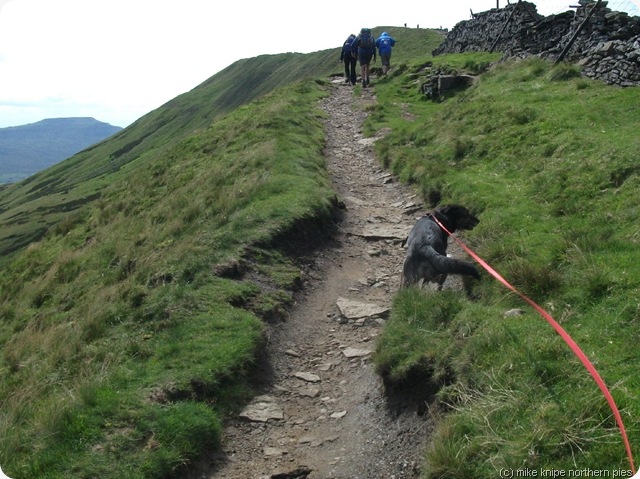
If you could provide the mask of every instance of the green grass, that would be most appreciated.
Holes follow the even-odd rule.
[[[300,283],[300,271],[291,256],[313,247],[331,227],[334,204],[322,154],[324,134],[317,102],[326,92],[322,81],[296,82],[342,72],[337,44],[335,49],[307,54],[287,53],[240,60],[197,87],[149,113],[112,138],[19,183],[0,188],[0,343],[2,347],[0,367],[0,464],[12,477],[176,477],[206,450],[218,447],[223,416],[234,412],[252,395],[251,378],[263,344],[264,322],[283,320]],[[396,36],[406,45],[397,55],[398,60],[435,47],[440,36],[407,28]]]
[[[379,103],[369,120],[370,131],[389,126],[393,131],[376,145],[379,159],[401,178],[417,187],[428,204],[440,196],[443,203],[456,202],[469,205],[482,221],[464,240],[509,281],[544,307],[577,341],[612,390],[636,453],[640,450],[640,407],[635,400],[640,384],[636,373],[640,284],[637,250],[638,225],[638,135],[640,90],[615,88],[576,76],[577,68],[533,60],[499,63],[480,76],[476,85],[439,103],[421,100],[412,85],[420,83],[420,64],[376,87]],[[393,384],[418,377],[436,384],[442,415],[427,453],[425,478],[495,478],[501,468],[558,469],[630,469],[622,442],[610,409],[590,376],[551,327],[518,297],[487,276],[475,286],[476,300],[409,290],[397,294],[392,317],[379,343],[376,358],[377,369]],[[465,65],[485,65],[486,56],[453,55],[434,58],[443,70],[465,71]],[[526,310],[525,316],[505,318],[502,313],[516,307]]]
[[[48,169],[0,190],[0,265],[14,252],[22,250],[31,242],[41,239],[49,229],[67,217],[68,213],[98,200],[106,187],[129,176],[134,172],[150,168],[159,156],[165,155],[181,141],[206,128],[223,115],[278,88],[300,80],[325,76],[341,67],[336,63],[337,49],[304,54],[288,53],[239,60],[196,87],[144,116],[105,142],[99,143]]]
[[[111,138],[21,182],[0,189],[0,264],[31,243],[40,239],[58,223],[67,219],[70,212],[100,199],[104,188],[138,171],[153,167],[157,157],[164,155],[181,141],[198,131],[208,128],[211,123],[227,113],[278,88],[303,79],[324,78],[331,74],[343,74],[343,65],[338,61],[341,44],[334,49],[305,54],[285,53],[239,60],[194,88],[144,116]],[[400,46],[394,52],[394,62],[400,63],[436,48],[443,37],[434,31],[392,27],[378,27],[376,31],[387,30],[397,38]]]
[[[299,269],[281,249],[280,236],[296,234],[297,225],[304,221],[320,235],[331,223],[333,193],[327,180],[322,151],[324,142],[323,125],[315,103],[326,93],[322,84],[310,81],[289,86],[237,109],[157,155],[146,168],[132,168],[103,190],[100,199],[72,214],[18,256],[0,273],[1,340],[0,397],[3,412],[0,424],[0,463],[11,477],[169,477],[219,443],[223,415],[236,410],[253,393],[247,380],[263,342],[264,320],[280,320],[299,282]]]
[[[219,445],[222,420],[251,396],[251,374],[263,343],[264,321],[279,321],[292,301],[301,274],[290,256],[299,245],[307,246],[331,225],[333,198],[322,155],[324,134],[317,102],[327,91],[322,81],[293,82],[301,77],[341,73],[337,49],[308,55],[286,54],[243,60],[139,120],[113,138],[23,182],[0,189],[0,318],[0,464],[11,477],[177,477],[206,450]],[[579,343],[611,388],[636,451],[640,450],[637,362],[640,274],[633,266],[638,263],[638,89],[616,89],[577,76],[575,66],[553,66],[538,59],[490,66],[498,55],[476,54],[429,57],[440,40],[436,32],[382,27],[398,40],[389,77],[374,81],[377,104],[370,107],[365,133],[389,127],[390,133],[375,145],[378,159],[404,181],[413,184],[428,202],[469,204],[482,223],[463,239],[511,282],[546,308]],[[427,293],[410,288],[399,292],[375,356],[378,370],[390,384],[429,384],[425,390],[436,395],[434,411],[439,420],[426,455],[425,477],[496,478],[501,468],[624,469],[628,466],[614,420],[595,384],[554,331],[521,300],[485,275],[472,300],[452,292]],[[469,72],[480,75],[474,86],[434,104],[419,92],[431,68],[446,72]],[[522,317],[503,317],[513,307],[526,309]],[[303,235],[310,226],[317,234]]]

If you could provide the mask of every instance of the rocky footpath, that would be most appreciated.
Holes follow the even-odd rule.
[[[197,478],[256,479],[308,478],[313,479],[406,479],[418,477],[424,445],[431,428],[429,414],[418,415],[415,404],[390,404],[371,360],[377,337],[388,318],[392,297],[398,287],[404,252],[401,243],[419,215],[425,214],[409,187],[398,183],[377,164],[372,151],[373,138],[364,138],[361,132],[367,105],[375,101],[372,89],[363,90],[360,96],[354,96],[352,88],[339,79],[332,86],[333,94],[322,102],[322,108],[328,115],[326,157],[333,184],[346,208],[335,241],[316,254],[305,272],[303,293],[286,321],[269,327],[268,360],[271,378],[260,395],[226,426],[222,454],[209,459]]]

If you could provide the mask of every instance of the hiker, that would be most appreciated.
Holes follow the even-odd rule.
[[[375,64],[376,58],[376,53],[375,42],[371,30],[368,28],[362,28],[360,33],[352,43],[352,57],[357,58],[361,68],[361,76],[363,88],[367,88],[369,84],[369,65],[372,59]]]
[[[397,41],[386,32],[383,32],[380,37],[376,41],[376,46],[378,49],[382,65],[382,71],[383,75],[387,75],[387,73],[390,68],[390,60],[393,47]]]
[[[345,41],[342,48],[340,56],[340,61],[344,62],[345,72],[345,82],[354,85],[356,84],[356,59],[351,54],[351,50],[352,44],[356,37],[356,34],[350,34],[348,38]]]

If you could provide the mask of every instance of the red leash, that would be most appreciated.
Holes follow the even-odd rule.
[[[579,359],[595,381],[598,386],[605,397],[613,413],[620,431],[632,472],[635,476],[635,471],[633,456],[625,428],[621,416],[613,398],[608,388],[594,366],[577,344],[565,330],[541,307],[532,300],[515,288],[465,244],[458,238],[446,229],[442,223],[433,215],[431,215],[432,219],[450,236],[489,273],[506,287],[515,293],[534,308],[555,330],[567,344],[573,352]]]

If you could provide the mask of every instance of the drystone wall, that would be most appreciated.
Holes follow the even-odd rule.
[[[623,86],[640,86],[640,17],[610,10],[605,1],[580,0],[577,9],[546,17],[538,14],[535,4],[526,1],[510,4],[501,9],[494,9],[473,15],[473,19],[458,23],[448,34],[444,42],[434,51],[433,55],[474,51],[489,51],[502,52],[505,58],[537,56],[554,61],[561,60],[579,64],[584,75],[612,84]]]

